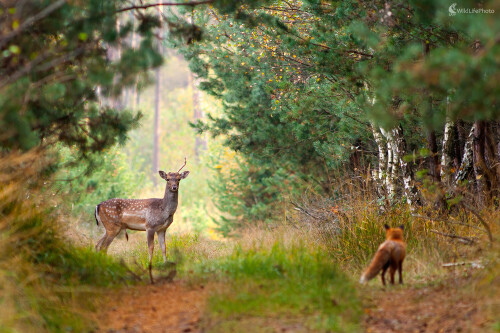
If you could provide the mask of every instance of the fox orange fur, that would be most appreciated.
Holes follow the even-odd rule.
[[[385,286],[385,274],[388,268],[390,269],[390,283],[394,285],[394,277],[396,270],[398,270],[399,276],[399,283],[403,284],[402,273],[402,266],[406,253],[406,244],[403,238],[403,224],[397,228],[390,228],[386,223],[385,227],[386,231],[386,240],[379,247],[369,266],[360,278],[360,283],[365,283],[374,278],[382,269],[381,277],[383,285]]]

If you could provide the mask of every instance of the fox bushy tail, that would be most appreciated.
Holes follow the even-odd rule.
[[[378,250],[370,264],[363,274],[360,279],[360,283],[365,283],[375,277],[385,265],[389,262],[391,254],[388,250],[383,248]]]

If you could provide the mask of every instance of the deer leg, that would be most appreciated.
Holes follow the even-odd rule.
[[[149,255],[149,272],[151,284],[154,284],[154,281],[152,275],[152,262],[154,251],[154,230],[147,230],[147,239]]]
[[[157,232],[160,247],[163,257],[164,263],[166,263],[167,262],[166,251],[165,236],[166,230],[162,230]]]
[[[119,233],[121,229],[116,229],[118,230],[112,230],[108,235],[108,229],[106,232],[105,239],[102,241],[100,249],[104,251],[106,253],[109,246],[114,239]]]
[[[103,237],[96,243],[95,247],[96,251],[100,251],[103,243],[107,237],[107,233],[105,233]]]
[[[149,265],[151,268],[152,262],[154,251],[154,230],[147,230],[147,240],[149,256]]]

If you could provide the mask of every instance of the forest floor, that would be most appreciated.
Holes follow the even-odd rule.
[[[488,298],[476,293],[472,285],[474,271],[461,268],[453,268],[447,275],[429,279],[426,283],[414,284],[410,282],[404,285],[381,287],[380,278],[366,286],[361,286],[359,294],[362,304],[363,315],[361,331],[366,332],[487,332],[492,331],[492,315],[483,313]],[[155,285],[143,284],[112,291],[101,300],[103,305],[95,319],[98,325],[96,332],[112,333],[187,332],[218,332],[217,323],[206,319],[209,298],[214,293],[228,286],[213,282],[206,283],[196,282],[181,276],[170,280],[157,278]],[[238,317],[241,322],[241,332],[261,332],[263,327],[267,328],[264,332],[311,332],[298,320],[284,321],[279,318],[248,318]],[[154,275],[158,278],[161,272],[153,270]],[[261,321],[256,326],[252,323],[257,319]]]
[[[184,332],[200,332],[199,325],[207,297],[207,291],[203,285],[193,286],[188,286],[181,281],[165,282],[152,285],[137,286],[127,289],[118,294],[108,296],[106,300],[107,306],[98,314],[97,319],[99,327],[99,332],[141,333]]]
[[[479,298],[469,291],[466,291],[469,278],[456,278],[452,276],[438,283],[421,286],[390,286],[384,289],[378,286],[366,287],[363,299],[364,314],[362,327],[364,332],[376,333],[407,332],[488,332],[492,324],[481,310],[483,304]],[[125,289],[118,293],[110,294],[105,301],[107,305],[97,318],[99,326],[98,332],[114,333],[191,332],[199,332],[214,331],[203,320],[203,314],[210,291],[213,286],[200,284],[195,285],[179,280],[171,282],[162,282],[152,285],[137,286]],[[288,325],[269,319],[269,332],[309,332],[300,325]]]
[[[365,313],[363,324],[365,331],[371,333],[414,332],[487,332],[492,325],[481,310],[482,305],[478,297],[465,290],[470,282],[468,278],[459,278],[449,277],[440,283],[423,286],[415,286],[407,285],[403,287],[388,288],[384,290],[374,290],[369,296],[364,299]]]
[[[480,301],[470,294],[464,294],[462,290],[467,282],[466,278],[458,280],[450,279],[436,285],[420,287],[408,286],[400,287],[376,288],[364,299],[364,315],[363,328],[365,332],[381,333],[400,332],[486,332],[491,325],[480,311]],[[115,333],[186,332],[203,332],[203,311],[210,289],[202,285],[189,285],[179,281],[134,287],[108,299],[110,303],[98,316],[99,332]],[[304,328],[297,326],[281,326],[277,323],[269,323],[274,332],[305,332]]]

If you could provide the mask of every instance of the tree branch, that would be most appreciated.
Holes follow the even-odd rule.
[[[200,1],[192,1],[181,3],[174,3],[170,2],[164,3],[160,3],[150,4],[138,6],[134,6],[118,9],[116,12],[118,13],[133,10],[151,8],[149,7],[166,6],[193,6],[213,3],[214,0],[204,0]]]
[[[67,0],[60,0],[55,2],[48,6],[37,14],[27,19],[16,29],[6,34],[0,41],[0,49],[11,39],[16,36],[29,26],[36,21],[41,19],[47,16],[54,11],[66,3]]]
[[[460,236],[453,234],[444,233],[434,230],[429,230],[432,232],[443,236],[452,238],[457,239],[467,244],[474,244],[475,242],[475,240],[471,238]]]

